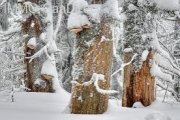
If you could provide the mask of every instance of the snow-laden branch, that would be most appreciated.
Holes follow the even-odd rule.
[[[9,37],[4,37],[0,38],[0,41],[1,43],[6,42],[11,39],[11,38],[17,34],[17,32],[14,32],[14,33],[8,36]]]
[[[159,41],[159,42],[168,52],[171,58],[172,58],[176,65],[178,65],[178,64],[174,56],[169,50],[163,43]]]
[[[30,57],[26,57],[26,59],[30,59],[29,63],[30,62],[32,62],[32,60],[40,56],[46,51],[48,46],[50,45],[48,44],[47,44],[37,52],[32,56]]]
[[[180,71],[174,68],[168,60],[159,54],[157,52],[154,57],[155,61],[158,65],[164,69],[165,69],[179,76],[180,76]]]
[[[22,56],[25,56],[25,54],[18,52],[5,51],[1,52],[7,54]]]
[[[137,55],[138,54],[134,54],[130,61],[127,63],[121,65],[120,69],[119,69],[112,74],[111,77],[112,77],[119,72],[123,70],[124,67],[131,64]]]
[[[91,77],[90,81],[82,83],[82,84],[76,81],[73,81],[70,83],[75,84],[79,86],[88,86],[94,83],[94,85],[97,91],[98,92],[105,95],[106,94],[117,94],[118,92],[119,91],[111,90],[105,90],[100,88],[98,84],[99,80],[104,81],[105,81],[105,76],[101,74],[93,73],[92,77]]]
[[[21,27],[17,27],[17,26],[11,26],[11,29],[8,30],[7,31],[3,31],[4,32],[0,31],[0,36],[7,36],[15,33],[17,33],[21,31]],[[12,29],[13,28],[13,29]]]
[[[154,34],[153,35],[153,41],[151,41],[151,46],[155,49],[153,50],[157,50],[155,51],[160,54],[162,57],[168,61],[169,61],[169,63],[172,67],[172,68],[177,70],[177,71],[180,71],[180,68],[177,67],[177,65],[175,65],[173,61],[168,52],[167,52],[163,49],[161,47],[158,40],[156,33]],[[164,64],[165,65],[161,65],[165,67],[168,65]],[[178,72],[178,75],[180,75],[180,73]]]
[[[172,76],[163,72],[162,71],[159,67],[154,61],[153,63],[150,71],[153,76],[160,79],[164,80],[168,82],[172,82],[173,80],[172,81]]]
[[[22,67],[13,68],[6,70],[3,71],[7,72],[13,72],[23,70],[25,69],[23,65]]]
[[[94,73],[93,76],[95,80],[94,82],[94,86],[95,86],[97,91],[100,93],[105,95],[106,94],[117,94],[118,92],[119,91],[111,90],[105,90],[100,88],[98,84],[99,80],[105,81],[104,76],[105,75],[99,74]]]
[[[2,0],[2,2],[0,3],[0,7],[1,6],[7,2],[7,0]]]
[[[168,91],[168,92],[172,93],[177,101],[179,101],[179,100],[177,93],[174,91],[175,90],[169,87],[167,89],[163,84],[157,81],[156,85],[161,88]],[[169,84],[168,82],[167,84]]]

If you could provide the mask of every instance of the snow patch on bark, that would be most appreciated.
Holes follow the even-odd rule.
[[[85,82],[81,84],[76,81],[73,81],[70,83],[82,86],[88,86],[92,84],[94,84],[95,87],[97,91],[98,92],[104,95],[109,94],[116,94],[120,92],[113,90],[105,90],[100,88],[98,84],[99,81],[105,82],[106,80],[105,81],[105,76],[101,74],[93,73],[92,77],[91,78],[88,82]]]
[[[122,51],[127,52],[132,52],[134,50],[131,48],[126,48]]]
[[[142,61],[145,61],[146,60],[149,53],[149,51],[148,50],[144,50],[142,54],[142,58],[141,56]]]
[[[34,37],[30,39],[27,44],[28,46],[32,46],[36,48],[37,44],[36,42],[36,38]]]

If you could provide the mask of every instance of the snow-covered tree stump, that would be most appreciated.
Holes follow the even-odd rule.
[[[125,67],[124,70],[124,86],[123,101],[122,103],[124,107],[132,107],[134,103],[139,101],[140,102],[145,106],[147,106],[151,104],[155,99],[155,79],[152,75],[150,71],[151,69],[151,63],[153,59],[153,53],[151,50],[148,55],[146,60],[143,63],[139,71],[135,72],[133,69],[133,65],[131,64]],[[126,62],[130,61],[132,53],[125,53],[124,57],[124,61]]]
[[[99,25],[94,25],[94,27],[81,32],[77,37],[76,48],[75,60],[74,71],[74,80],[78,81],[79,83],[83,83],[89,81],[94,73],[102,74],[106,77],[105,78],[106,81],[99,81],[99,85],[101,89],[109,90],[110,84],[111,67],[112,61],[112,46],[113,44],[112,39],[112,35],[110,26],[107,22],[103,22]],[[97,92],[96,88],[95,88],[94,84],[86,85],[73,84],[72,92],[71,105],[71,112],[77,114],[99,114],[103,113],[107,110],[108,102],[108,95],[101,93]],[[91,43],[90,46],[87,46],[87,42]]]

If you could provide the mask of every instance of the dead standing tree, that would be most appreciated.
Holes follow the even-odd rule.
[[[71,106],[70,104],[71,109],[71,113],[80,114],[100,114],[104,113],[107,109],[108,105],[108,97],[107,93],[104,93],[101,91],[106,90],[104,91],[109,90],[110,84],[111,69],[112,61],[112,50],[113,48],[112,33],[111,29],[110,24],[106,17],[102,15],[101,18],[102,16],[100,23],[95,23],[90,25],[86,27],[83,26],[85,25],[80,26],[81,30],[77,28],[71,28],[71,30],[75,31],[77,35],[77,39],[75,49],[75,53],[74,58],[75,62],[73,68],[73,84],[72,91]],[[104,76],[104,80],[99,80],[101,79],[97,76]],[[98,80],[97,84],[95,84],[94,77]]]
[[[30,14],[22,24],[22,33],[24,34],[25,38],[25,51],[24,51],[26,55],[25,57],[30,57],[34,55],[36,47],[36,37],[37,39],[42,32],[42,23],[39,18],[38,15],[32,14],[31,16]],[[31,89],[32,92],[33,90],[33,83],[35,78],[34,73],[34,61],[33,59],[30,63],[30,60],[25,58],[26,68],[25,79],[26,87],[30,89]],[[39,3],[38,2],[37,0],[35,1],[33,0],[29,2],[35,3]],[[30,11],[23,11],[26,12],[32,12]],[[26,17],[26,15],[28,13],[24,13]],[[32,8],[28,8],[29,10]]]

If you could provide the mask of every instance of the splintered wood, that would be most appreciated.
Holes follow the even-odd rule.
[[[148,55],[146,60],[143,63],[139,71],[137,72],[136,73],[133,69],[133,65],[131,64],[125,67],[124,72],[124,89],[122,105],[125,107],[132,107],[135,102],[140,102],[145,106],[147,106],[151,104],[155,99],[155,78],[151,75],[150,71],[151,67],[151,62],[153,59],[153,55],[154,57],[153,51],[150,51]],[[124,58],[125,62],[129,61],[131,58],[132,57],[132,53],[125,53],[125,57]]]

